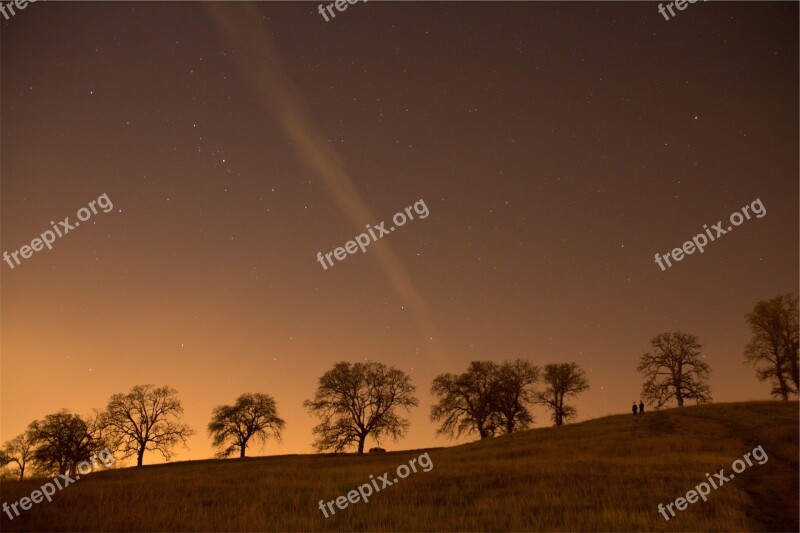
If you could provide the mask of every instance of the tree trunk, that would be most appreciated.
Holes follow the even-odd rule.
[[[789,376],[794,384],[795,392],[800,393],[800,385],[797,384],[798,375],[800,372],[797,367],[797,350],[792,351],[792,346],[787,343],[786,350],[786,355],[789,359],[789,367],[793,375]]]
[[[791,368],[792,375],[791,378],[794,383],[796,391],[800,392],[800,386],[798,386],[798,375],[800,372],[798,368],[798,363],[797,354],[787,350]]]
[[[144,452],[146,447],[142,446],[139,450],[137,456],[137,466],[140,467],[142,466]]]
[[[366,435],[361,435],[359,438],[358,450],[358,454],[363,454],[364,450]]]
[[[556,413],[556,425],[560,427],[563,423],[563,397],[561,397],[557,400]]]
[[[782,364],[776,365],[777,375],[779,383],[781,396],[783,401],[788,401],[789,392],[789,388],[786,382],[784,375],[784,369]]]
[[[775,358],[775,363],[776,375],[778,380],[781,397],[783,401],[788,401],[788,388],[784,374],[785,371],[782,362],[782,358],[779,347],[773,343],[773,351]]]
[[[781,397],[783,401],[788,401],[788,388],[784,377],[782,368],[777,373],[779,384]]]
[[[676,383],[675,387],[676,389],[676,399],[679,407],[683,407],[684,399],[682,393],[683,374],[682,371],[682,362],[678,362],[677,377],[673,374],[674,383]]]
[[[24,465],[20,465],[20,473],[19,480],[23,480],[24,476],[24,472],[25,468]]]
[[[240,447],[240,458],[245,458],[245,453],[246,447],[243,443]]]

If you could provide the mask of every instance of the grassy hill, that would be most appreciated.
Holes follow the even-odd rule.
[[[43,501],[13,520],[2,514],[1,531],[418,531],[523,531],[528,530],[697,531],[798,531],[798,402],[749,402],[691,407],[648,413],[643,417],[617,415],[557,428],[538,429],[455,447],[358,456],[301,455],[228,460],[197,461],[97,472],[58,492],[51,503]],[[387,472],[396,479],[396,468],[427,451],[434,467],[427,472],[421,470],[370,496],[369,503],[358,502],[326,519],[318,507],[319,500],[333,500]],[[769,459],[763,466],[756,462],[702,499],[667,521],[658,513],[658,503],[666,505],[723,469],[728,477],[732,463],[761,444]],[[43,481],[3,482],[2,501],[13,502],[37,489]]]

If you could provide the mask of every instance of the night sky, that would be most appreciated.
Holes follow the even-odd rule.
[[[272,394],[287,425],[283,445],[249,449],[248,455],[311,452],[315,420],[302,407],[322,373],[338,361],[376,360],[410,373],[422,404],[412,412],[408,438],[381,443],[388,449],[449,445],[429,420],[431,380],[439,373],[464,371],[471,360],[526,358],[537,364],[575,361],[585,370],[591,388],[577,399],[578,421],[627,411],[643,385],[635,366],[652,337],[666,330],[697,334],[712,370],[712,395],[716,402],[768,399],[769,389],[742,360],[749,333],[744,317],[757,301],[798,289],[798,3],[696,2],[666,22],[654,3],[369,2],[352,5],[326,23],[315,2],[241,4],[36,2],[1,23],[1,251],[13,252],[104,193],[114,205],[13,268],[0,262],[1,321],[0,442],[17,436],[32,421],[63,408],[85,415],[135,384],[170,385],[178,390],[187,422],[197,433],[177,460],[207,458],[213,453],[205,428],[213,408],[249,391]],[[654,253],[666,253],[758,198],[768,214],[752,219],[663,272],[654,262]],[[324,271],[317,259],[422,198],[430,212]],[[550,426],[549,414],[536,407],[537,426]]]

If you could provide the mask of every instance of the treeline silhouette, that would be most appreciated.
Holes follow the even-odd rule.
[[[126,393],[113,394],[105,408],[85,417],[63,410],[32,422],[25,432],[4,444],[0,453],[0,467],[15,465],[19,480],[32,470],[35,475],[66,474],[97,451],[107,448],[121,459],[136,457],[137,467],[142,465],[145,452],[157,452],[168,462],[177,446],[184,445],[195,432],[179,420],[184,411],[175,388],[139,384]],[[535,404],[547,408],[556,427],[576,418],[577,410],[565,402],[590,388],[583,370],[574,362],[548,364],[541,368],[526,360],[517,359],[503,362],[473,361],[462,374],[441,374],[434,378],[430,391],[435,400],[429,419],[438,424],[437,433],[452,438],[475,434],[484,439],[529,428],[535,420],[531,410]],[[368,436],[378,442],[387,437],[395,441],[405,436],[410,425],[404,414],[419,405],[409,374],[380,362],[368,361],[355,363],[339,362],[319,378],[314,397],[304,402],[304,407],[321,421],[313,429],[315,450],[341,452],[354,445],[362,455]],[[758,379],[772,383],[771,394],[785,400],[798,393],[798,298],[793,293],[758,302],[745,317],[753,335],[744,350],[745,363],[755,367]],[[681,408],[685,401],[711,402],[710,367],[703,359],[701,344],[696,336],[681,332],[666,332],[651,339],[652,350],[641,356],[637,370],[645,377],[641,396],[658,409],[674,401]],[[276,401],[267,393],[245,393],[232,404],[214,407],[207,430],[219,458],[237,454],[243,458],[252,439],[264,443],[271,438],[280,441],[286,422],[278,416]]]

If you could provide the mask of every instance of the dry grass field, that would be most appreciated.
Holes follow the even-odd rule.
[[[317,507],[319,499],[331,500],[388,471],[392,479],[396,468],[425,450],[366,455],[308,455],[186,462],[139,468],[128,468],[94,473],[56,494],[53,502],[39,504],[12,521],[2,515],[2,531],[555,531],[798,531],[798,402],[750,402],[710,405],[648,413],[643,417],[617,415],[558,428],[538,429],[460,446],[428,450],[434,466],[430,472],[419,472],[382,491],[326,519]],[[698,501],[667,523],[657,511],[658,504],[673,501],[722,468],[729,474],[732,462],[761,444],[770,458],[767,463],[750,467],[710,494],[706,503]],[[43,481],[3,482],[1,500],[12,503],[40,486]]]

